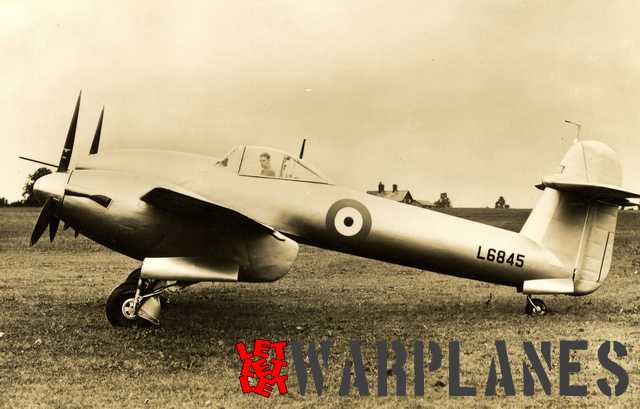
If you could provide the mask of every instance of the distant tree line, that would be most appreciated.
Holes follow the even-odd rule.
[[[43,205],[44,201],[40,198],[36,198],[33,194],[33,188],[36,180],[45,175],[52,173],[51,169],[41,167],[27,177],[27,179],[23,187],[22,195],[23,199],[18,201],[10,202],[4,197],[0,197],[0,207],[38,207]]]
[[[433,203],[433,207],[440,208],[449,208],[453,207],[451,200],[446,192],[442,192],[437,200]],[[494,208],[499,209],[509,209],[510,205],[506,201],[505,196],[499,196],[498,200],[494,204]]]
[[[453,208],[452,202],[447,192],[442,192],[437,200],[431,204],[422,204],[427,202],[422,202],[415,199],[412,204],[416,206],[423,207],[448,208]],[[509,209],[510,205],[506,201],[505,196],[499,196],[498,200],[494,204],[494,208],[499,209]],[[489,206],[486,207],[489,208]]]

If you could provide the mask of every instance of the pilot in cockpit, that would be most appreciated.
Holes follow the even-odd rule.
[[[275,177],[275,172],[272,167],[270,161],[271,157],[269,153],[265,152],[264,152],[260,155],[259,159],[261,167],[261,176]]]

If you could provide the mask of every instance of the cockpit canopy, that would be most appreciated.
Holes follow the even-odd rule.
[[[238,146],[233,149],[221,160],[216,163],[217,166],[225,167],[241,176],[271,178],[307,182],[329,184],[329,180],[311,166],[298,159],[293,155],[270,147],[252,146]]]

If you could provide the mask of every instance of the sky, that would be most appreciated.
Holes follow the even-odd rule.
[[[0,196],[18,200],[25,177],[39,166],[16,158],[20,154],[57,164],[78,92],[83,91],[74,158],[87,154],[102,105],[106,108],[100,149],[151,148],[196,152],[219,157],[238,144],[266,145],[297,153],[303,138],[308,138],[305,158],[335,182],[359,190],[375,190],[379,181],[410,190],[414,198],[434,201],[441,192],[448,192],[454,206],[491,206],[501,194],[512,207],[532,207],[541,193],[533,187],[544,176],[555,172],[577,129],[564,123],[565,118],[582,124],[581,139],[598,139],[619,152],[626,187],[640,191],[640,26],[640,2],[616,1],[333,1],[95,1],[0,1]]]

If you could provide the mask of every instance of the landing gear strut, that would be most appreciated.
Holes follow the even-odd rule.
[[[138,316],[136,309],[135,302],[136,294],[138,286],[137,283],[126,281],[113,290],[106,303],[106,314],[109,321],[113,326],[126,327],[135,327],[148,326],[150,322]]]
[[[531,298],[531,296],[527,295],[526,305],[525,307],[525,311],[528,315],[541,316],[546,314],[547,308],[544,302],[540,299],[535,298]]]
[[[146,278],[141,278],[141,270],[137,269],[130,273],[126,280],[113,290],[106,303],[106,312],[107,318],[113,326],[126,327],[142,327],[150,324],[159,325],[159,321],[162,302],[160,295],[168,289],[176,290],[186,287],[188,283],[171,282],[169,285],[166,281],[160,280],[154,280]]]
[[[140,278],[141,270],[137,269],[129,274],[125,281],[113,290],[106,303],[106,312],[107,318],[113,326],[126,327],[143,327],[152,324],[159,325],[160,303],[157,290],[163,288],[164,282]]]

